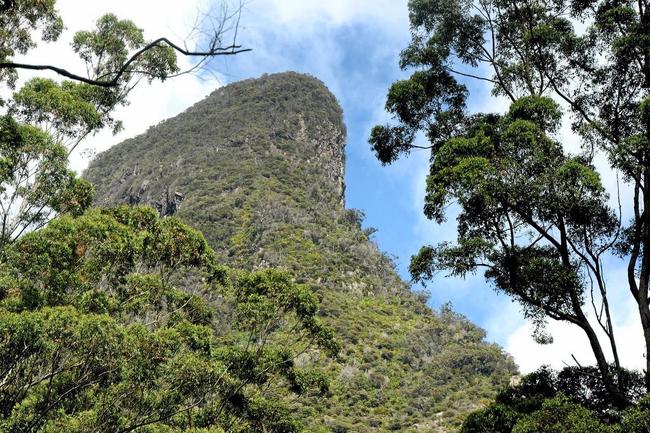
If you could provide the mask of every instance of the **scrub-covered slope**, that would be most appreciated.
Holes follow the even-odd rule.
[[[516,370],[511,360],[497,347],[483,342],[484,332],[449,310],[434,313],[417,298],[395,272],[392,264],[361,228],[361,213],[344,208],[344,180],[345,131],[341,110],[334,96],[315,78],[294,73],[283,73],[231,84],[216,91],[180,115],[150,128],[145,134],[126,141],[99,155],[84,175],[97,187],[97,204],[135,203],[155,205],[162,215],[176,214],[203,232],[224,263],[239,268],[281,267],[292,272],[298,281],[308,283],[322,298],[322,316],[336,329],[344,348],[339,361],[329,366],[332,375],[331,396],[296,405],[296,413],[311,431],[353,432],[378,431],[438,431],[494,395],[495,388],[505,384]],[[313,358],[304,354],[298,362],[311,363]]]

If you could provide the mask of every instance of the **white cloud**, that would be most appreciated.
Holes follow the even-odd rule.
[[[548,326],[548,331],[554,337],[554,342],[549,345],[542,345],[535,343],[531,337],[533,327],[528,323],[517,328],[508,339],[505,348],[515,359],[519,366],[522,373],[528,373],[537,369],[542,365],[549,365],[557,370],[569,365],[575,365],[572,355],[583,365],[595,365],[595,360],[586,335],[576,326],[565,322],[551,321]],[[617,337],[617,346],[622,365],[627,368],[640,370],[645,368],[643,337],[637,313],[632,305],[628,305],[627,311],[614,326]],[[601,338],[601,343],[609,361],[612,361],[611,351],[605,339]]]
[[[114,0],[110,2],[100,2],[68,0],[58,0],[57,5],[67,28],[58,42],[40,45],[25,56],[17,59],[25,62],[56,65],[83,75],[83,65],[72,51],[70,44],[75,31],[91,29],[98,18],[109,11],[122,19],[130,19],[143,30],[147,39],[165,36],[180,43],[189,35],[194,25],[196,17],[209,10],[209,4],[204,0],[191,0],[180,2],[173,0],[141,0],[137,1],[121,0]],[[130,95],[130,105],[116,110],[116,118],[123,120],[125,128],[120,134],[114,136],[107,130],[85,140],[71,159],[73,169],[80,171],[87,167],[88,159],[85,155],[90,151],[101,151],[125,139],[144,132],[148,127],[164,119],[175,115],[202,98],[221,85],[219,81],[210,77],[202,78],[192,75],[186,75],[163,82],[154,82],[150,85],[143,81]],[[21,83],[36,75],[46,75],[56,79],[61,78],[53,73],[20,71]],[[178,59],[180,68],[187,69],[191,64],[189,58],[179,55]]]
[[[583,365],[595,365],[595,360],[586,335],[577,326],[564,322],[550,321],[547,329],[554,339],[553,345],[538,345],[531,337],[533,327],[528,323],[520,325],[505,342],[505,349],[514,356],[521,369],[525,374],[543,365],[550,365],[555,368],[563,368],[566,364],[575,366],[572,355]],[[608,276],[608,295],[619,357],[623,366],[627,368],[640,370],[645,368],[645,348],[637,305],[628,293],[625,266],[619,261],[610,260],[606,265],[612,270]],[[607,339],[595,320],[589,301],[587,301],[584,309],[599,337],[608,361],[613,362],[612,352]]]
[[[339,26],[348,25],[355,22],[373,20],[385,23],[393,22],[407,16],[406,0],[357,0],[353,1],[345,0],[269,0],[263,3],[270,6],[275,12],[280,24],[286,24],[298,22],[308,26],[324,22],[332,26]],[[261,3],[251,2],[249,7],[254,8]]]

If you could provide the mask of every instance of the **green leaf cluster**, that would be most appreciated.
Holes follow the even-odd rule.
[[[64,28],[64,24],[55,7],[56,0],[4,0],[0,5],[0,62],[5,62],[17,54],[24,54],[37,45],[34,39],[34,33],[39,32],[42,41],[56,41]],[[8,82],[10,86],[14,86],[18,76],[14,69],[0,69],[0,82]]]
[[[63,213],[80,214],[91,204],[94,190],[88,181],[80,179],[68,168],[67,150],[53,139],[49,134],[31,125],[18,123],[13,117],[6,115],[0,118],[0,195],[2,203],[2,224],[0,236],[0,249],[12,242],[28,230],[40,227],[49,220],[54,213]]]
[[[152,208],[123,206],[104,210],[94,208],[79,216],[62,215],[43,229],[29,233],[5,249],[0,271],[0,429],[9,432],[31,431],[190,432],[248,431],[298,432],[300,427],[286,405],[275,396],[281,391],[295,395],[327,392],[327,380],[315,369],[300,368],[294,361],[299,351],[321,349],[334,356],[339,351],[331,330],[320,322],[316,298],[306,287],[295,284],[287,274],[272,269],[253,273],[231,271],[217,264],[214,253],[200,233],[175,218],[160,219]]]
[[[518,385],[504,389],[489,406],[473,413],[465,420],[460,433],[533,433],[567,432],[580,433],[597,432],[601,433],[646,432],[648,425],[647,396],[643,397],[645,392],[642,374],[625,370],[624,377],[627,396],[636,403],[625,410],[616,409],[595,367],[568,367],[558,373],[544,367],[539,370],[523,378]]]

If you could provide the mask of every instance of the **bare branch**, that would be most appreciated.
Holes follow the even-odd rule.
[[[489,82],[493,84],[501,84],[497,81],[489,78],[476,75],[462,72],[453,69],[449,67],[446,67],[447,70],[452,73],[466,77]]]
[[[99,79],[92,79],[71,72],[65,69],[50,65],[38,65],[9,62],[0,62],[0,69],[6,69],[10,68],[15,69],[38,70],[51,70],[62,76],[88,84],[106,88],[117,87],[120,83],[122,76],[128,72],[129,66],[147,51],[158,46],[167,45],[184,55],[189,56],[203,57],[226,56],[252,51],[250,48],[243,48],[239,45],[234,45],[222,48],[216,48],[206,51],[189,51],[169,41],[166,37],[162,37],[148,44],[129,58],[124,64],[115,74],[111,80],[106,81]]]

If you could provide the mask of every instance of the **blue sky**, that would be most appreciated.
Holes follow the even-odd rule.
[[[406,269],[410,258],[422,245],[455,239],[455,222],[453,218],[441,226],[426,220],[422,211],[428,156],[427,152],[416,152],[388,167],[382,167],[371,153],[367,140],[371,126],[391,120],[383,110],[387,90],[391,83],[409,74],[398,69],[398,54],[409,42],[407,0],[248,0],[242,15],[239,42],[251,48],[253,52],[216,60],[211,67],[212,74],[188,75],[164,83],[138,87],[131,96],[131,105],[116,113],[125,123],[125,130],[116,137],[104,132],[87,141],[73,160],[74,169],[81,170],[88,164],[89,155],[142,132],[163,119],[176,115],[220,86],[235,81],[263,74],[290,70],[312,74],[322,80],[338,98],[343,108],[348,131],[346,175],[346,198],[348,207],[362,209],[366,215],[365,225],[378,228],[375,239],[383,251],[395,257],[399,273],[408,280]],[[523,318],[518,307],[505,297],[495,294],[480,275],[465,280],[445,278],[441,275],[429,284],[433,308],[451,300],[453,307],[487,330],[488,340],[498,342],[512,354],[525,373],[543,364],[550,364],[557,368],[571,362],[571,353],[586,364],[592,360],[585,337],[565,324],[551,323],[549,328],[557,341],[551,346],[539,346],[530,339],[531,327]],[[88,1],[60,0],[57,3],[69,30],[58,43],[42,46],[29,55],[43,63],[65,64],[71,69],[82,67],[70,53],[69,44],[72,32],[90,27],[101,14],[110,11],[136,22],[150,39],[165,34],[181,40],[195,21],[197,13],[215,6],[212,0],[138,0]],[[636,315],[622,290],[614,305],[623,356],[631,367],[640,366],[642,361]],[[477,82],[467,82],[471,95],[468,108],[473,111],[502,111],[507,107],[504,101],[492,99],[488,88]],[[568,149],[575,149],[578,144],[566,126],[561,136]],[[621,263],[612,260],[614,270],[610,275],[613,288],[622,276]],[[615,185],[615,175],[605,172],[605,180],[611,191]],[[180,58],[181,65],[188,66],[188,59]]]

